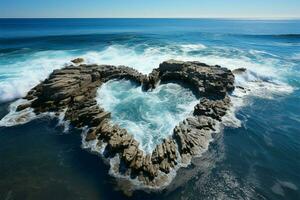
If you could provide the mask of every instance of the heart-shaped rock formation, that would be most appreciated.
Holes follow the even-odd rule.
[[[113,171],[127,175],[131,178],[136,178],[146,186],[150,186],[159,187],[165,184],[165,176],[177,167],[178,163],[188,163],[193,155],[198,155],[207,149],[212,134],[215,130],[216,125],[226,113],[230,105],[230,100],[227,94],[234,89],[234,76],[230,70],[217,66],[211,66],[198,62],[183,62],[171,60],[162,63],[158,68],[153,70],[148,76],[144,75],[133,69],[125,66],[95,65],[73,65],[54,71],[46,80],[29,91],[25,99],[29,100],[29,103],[21,105],[16,110],[21,110],[31,106],[36,114],[51,112],[60,113],[65,112],[64,118],[76,127],[81,128],[88,127],[87,132],[84,136],[86,142],[96,142],[100,146],[105,144],[104,155],[109,158],[118,157],[120,161],[111,166]],[[97,105],[96,97],[97,89],[104,83],[113,79],[127,79],[142,85],[143,89],[147,90],[155,88],[160,81],[166,82],[180,81],[189,84],[196,94],[202,97],[199,103],[195,106],[193,114],[175,127],[172,136],[163,140],[161,144],[157,145],[151,154],[145,154],[139,147],[138,141],[129,133],[117,125],[113,125],[110,121],[110,113]]]

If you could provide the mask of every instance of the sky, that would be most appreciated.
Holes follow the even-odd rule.
[[[121,18],[125,17],[132,18],[220,18],[300,18],[300,0],[0,0],[0,18]]]

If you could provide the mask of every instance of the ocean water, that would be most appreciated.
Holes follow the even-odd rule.
[[[52,71],[68,64],[71,59],[82,56],[88,63],[123,65],[133,67],[144,73],[149,73],[163,61],[169,59],[197,61],[220,65],[232,69],[243,67],[248,69],[247,73],[236,77],[236,86],[243,86],[245,90],[236,90],[230,95],[234,106],[223,121],[224,127],[220,133],[216,135],[207,152],[200,157],[194,159],[189,167],[180,169],[170,185],[158,193],[149,193],[142,191],[135,191],[130,198],[126,196],[119,190],[127,186],[108,175],[109,167],[98,157],[81,148],[80,131],[71,128],[66,133],[55,118],[39,118],[25,124],[7,127],[7,117],[0,121],[0,199],[176,199],[300,199],[300,37],[300,20],[233,20],[211,19],[0,19],[0,119],[9,113],[9,104],[16,99],[25,95],[28,90],[48,76]],[[177,122],[186,117],[192,109],[195,98],[187,88],[175,84],[163,85],[152,93],[143,94],[140,88],[127,81],[116,81],[107,84],[97,92],[105,97],[100,104],[113,112],[113,120],[134,132],[136,138],[145,143],[144,150],[148,151],[166,135]],[[176,101],[175,97],[187,97]],[[147,108],[148,113],[139,112]],[[161,111],[158,116],[157,109]]]

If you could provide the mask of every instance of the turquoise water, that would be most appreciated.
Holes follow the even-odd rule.
[[[222,134],[218,134],[208,150],[202,157],[194,159],[192,165],[185,169],[181,169],[171,185],[161,194],[149,194],[139,191],[133,194],[132,199],[197,199],[201,198],[276,199],[300,199],[300,166],[300,89],[300,20],[223,20],[171,19],[0,19],[0,118],[7,114],[9,102],[24,95],[29,89],[45,78],[54,69],[62,67],[72,59],[79,56],[85,58],[86,62],[103,64],[126,65],[133,67],[144,73],[148,73],[166,59],[194,60],[221,65],[230,69],[244,67],[248,69],[248,74],[236,77],[236,84],[246,88],[247,93],[237,90],[231,95],[234,106],[231,114],[223,121],[226,126]],[[58,199],[120,199],[126,197],[120,192],[114,190],[121,187],[108,175],[108,167],[103,164],[100,158],[80,148],[81,142],[79,132],[72,129],[66,134],[54,119],[37,119],[25,124],[12,127],[0,127],[0,199],[53,199],[54,195]],[[121,93],[127,83],[120,83],[122,87],[108,85],[114,94],[104,90],[104,94],[120,100],[118,104],[112,102],[111,109],[122,110],[123,116],[113,116],[117,122],[126,126],[135,120],[143,123],[143,118],[135,118],[130,109],[137,111],[133,100],[126,105],[126,99],[135,98],[144,107],[151,108],[155,114],[157,104],[147,103],[147,97],[139,98],[139,89],[132,85],[132,90]],[[164,126],[165,130],[169,129],[174,121],[181,119],[179,110],[175,107],[160,107],[162,112],[173,113],[171,123]],[[188,91],[178,85],[173,92],[164,88],[160,89],[170,98]],[[176,100],[175,104],[188,113],[188,104],[194,100],[189,98],[182,102]],[[151,127],[141,126],[149,130],[160,126],[150,120]],[[149,102],[162,95],[148,95]],[[158,142],[161,136],[158,131],[155,136]]]
[[[117,124],[124,128],[140,142],[141,149],[148,153],[152,153],[157,144],[162,143],[163,139],[172,135],[174,127],[180,122],[184,120],[194,109],[194,107],[199,101],[198,99],[189,88],[185,88],[178,84],[173,83],[163,84],[159,86],[152,91],[144,92],[141,86],[138,86],[130,81],[123,80],[119,81],[111,81],[102,86],[98,91],[97,100],[99,105],[108,111],[112,113],[112,119],[113,123]]]

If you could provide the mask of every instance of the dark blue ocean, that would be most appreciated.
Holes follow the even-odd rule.
[[[172,199],[288,199],[294,200],[300,198],[300,20],[246,20],[212,19],[0,19],[0,120],[0,158],[0,199],[18,199],[22,200],[43,199]],[[231,95],[233,106],[231,112],[224,120],[223,130],[215,136],[208,149],[201,157],[195,158],[187,168],[180,169],[170,185],[162,191],[156,193],[138,190],[127,196],[121,191],[128,186],[109,175],[109,166],[104,163],[100,157],[82,148],[81,131],[71,128],[66,132],[58,124],[58,120],[47,117],[32,120],[28,123],[9,127],[9,117],[10,104],[27,93],[30,89],[48,76],[52,71],[63,67],[76,57],[83,57],[87,63],[126,65],[148,74],[162,62],[169,59],[196,61],[220,65],[233,70],[240,67],[247,68],[248,73],[236,77],[236,85],[245,88],[245,92],[237,90]],[[123,118],[117,115],[113,115],[114,120],[132,130],[137,130],[135,136],[146,143],[145,149],[150,149],[165,136],[158,131],[155,135],[143,134],[147,130],[157,129],[164,125],[163,130],[171,130],[175,121],[182,119],[180,114],[191,111],[190,104],[196,99],[186,98],[189,91],[176,86],[165,86],[145,98],[130,83],[121,81],[106,86],[102,93],[107,96],[105,104],[112,113],[122,113]],[[147,108],[152,105],[147,123],[154,126],[146,126],[137,110],[130,99],[134,97],[140,106]],[[170,99],[171,103],[161,104],[162,98]],[[180,112],[174,107],[168,105],[180,106]]]

